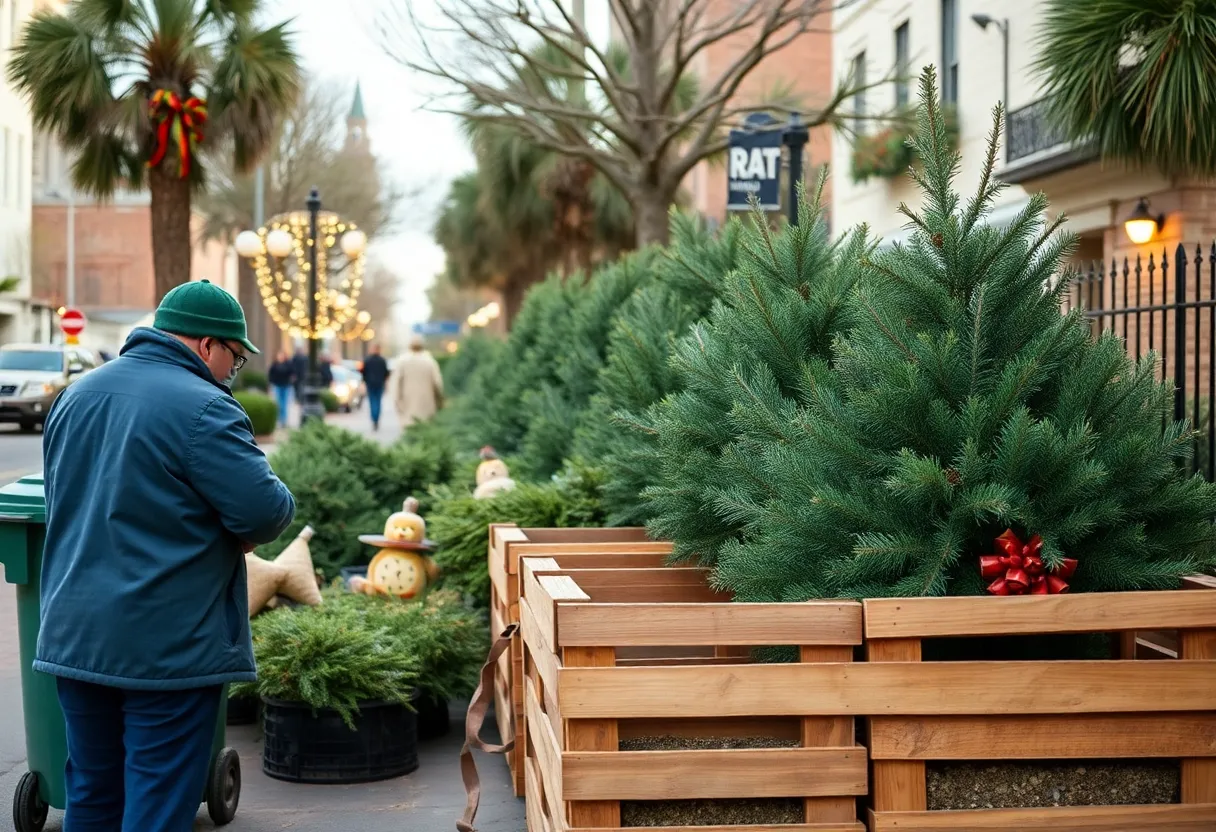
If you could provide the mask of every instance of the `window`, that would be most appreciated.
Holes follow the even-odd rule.
[[[864,50],[855,56],[851,63],[850,76],[850,82],[853,86],[857,90],[852,97],[854,119],[853,128],[856,133],[861,134],[864,130],[864,118],[866,110],[865,92],[864,87],[866,83],[866,54]]]
[[[19,33],[18,28],[18,0],[10,0],[9,7],[9,45],[11,46],[15,44],[18,38]]]
[[[25,153],[25,144],[23,135],[18,135],[17,140],[17,169],[16,204],[19,209],[24,206],[26,197],[25,188],[26,176]]]
[[[942,50],[941,73],[941,94],[943,103],[952,104],[958,100],[958,0],[942,0]]]
[[[905,21],[895,29],[894,36],[895,68],[897,76],[895,83],[895,101],[897,109],[905,107],[909,101],[909,71],[910,67],[909,46],[909,22]]]

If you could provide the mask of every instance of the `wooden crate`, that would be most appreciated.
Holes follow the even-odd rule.
[[[847,680],[863,666],[852,662],[855,646],[861,644],[861,605],[852,601],[796,604],[736,604],[707,586],[702,568],[584,569],[563,567],[559,558],[524,558],[521,562],[521,630],[523,637],[528,832],[620,829],[622,801],[752,798],[801,798],[804,822],[793,824],[695,827],[704,832],[865,832],[857,813],[857,798],[867,792],[866,750],[856,742],[854,715],[865,711],[846,694],[815,695],[826,679]],[[620,750],[620,741],[655,734],[689,737],[758,736],[783,738],[797,747],[684,750]],[[752,646],[799,646],[802,664],[754,664],[749,657]],[[694,832],[684,827],[633,827],[640,832]]]
[[[497,637],[511,624],[519,622],[519,558],[526,555],[558,557],[564,565],[647,566],[662,564],[671,551],[671,544],[651,541],[641,527],[603,528],[521,528],[511,524],[492,524],[490,528],[488,553],[491,582],[491,602],[490,609],[492,636]],[[504,739],[521,734],[518,730],[523,715],[522,650],[520,640],[515,638],[509,650],[500,657],[495,680],[495,712],[500,734]],[[523,742],[507,755],[516,796],[524,796]]]
[[[1142,659],[1178,659],[1179,635],[1178,631],[1120,631],[1120,657]],[[1216,577],[1198,574],[1184,577],[1181,582],[1182,589],[1216,589]]]
[[[870,832],[930,832],[1051,830],[1055,832],[1216,831],[1216,591],[1183,591],[1035,596],[865,600],[866,671],[881,699],[868,705],[868,736],[872,768]],[[925,761],[1103,759],[1181,758],[1181,804],[1169,805],[928,811]],[[922,639],[942,637],[1178,630],[1181,659],[1157,661],[922,662]]]

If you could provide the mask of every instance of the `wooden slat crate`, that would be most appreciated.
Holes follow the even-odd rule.
[[[511,524],[492,524],[490,528],[488,553],[491,582],[491,602],[490,609],[492,636],[497,637],[511,624],[519,622],[519,558],[524,555],[557,556],[564,565],[647,566],[662,564],[671,551],[671,544],[651,541],[642,527],[602,528],[521,528]],[[501,737],[515,736],[523,715],[522,646],[517,637],[510,649],[500,657],[495,680],[495,712]],[[523,767],[523,743],[507,755],[516,796],[525,794],[525,773]]]
[[[1036,596],[887,599],[865,601],[866,673],[882,699],[866,705],[872,773],[870,832],[934,832],[1051,830],[1055,832],[1199,832],[1216,830],[1216,591],[1180,591]],[[925,761],[982,761],[1181,758],[1181,803],[1166,805],[1077,806],[1024,809],[928,810]],[[1180,660],[922,662],[923,638],[1171,630],[1180,631]]]
[[[1178,658],[1179,634],[1175,631],[1121,631],[1121,639],[1120,646],[1121,658],[1151,659]],[[1216,589],[1216,577],[1198,574],[1184,577],[1181,582],[1182,589]]]
[[[521,561],[521,630],[523,637],[528,831],[533,832],[601,832],[622,827],[622,802],[776,798],[801,800],[802,823],[696,826],[700,832],[865,832],[858,818],[857,798],[867,792],[866,750],[855,741],[855,715],[865,711],[847,695],[816,696],[817,679],[848,680],[862,665],[852,663],[855,647],[861,643],[861,605],[852,601],[793,604],[737,604],[705,585],[705,569],[584,569],[564,567],[558,558],[526,558]],[[772,737],[794,747],[675,750],[620,750],[621,741],[654,736],[687,737]],[[803,664],[753,664],[751,647],[799,646]],[[639,832],[693,832],[693,827],[634,827]]]

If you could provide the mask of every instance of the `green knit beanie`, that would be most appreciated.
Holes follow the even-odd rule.
[[[200,338],[209,337],[240,342],[250,353],[258,354],[259,350],[248,340],[245,316],[239,302],[228,292],[205,279],[200,281],[181,284],[166,294],[155,313],[153,327],[166,332]]]

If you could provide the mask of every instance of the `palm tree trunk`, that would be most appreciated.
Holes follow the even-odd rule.
[[[151,197],[151,225],[154,277],[157,303],[174,287],[190,280],[193,245],[191,230],[191,194],[189,181],[159,167],[150,170],[149,182]]]

